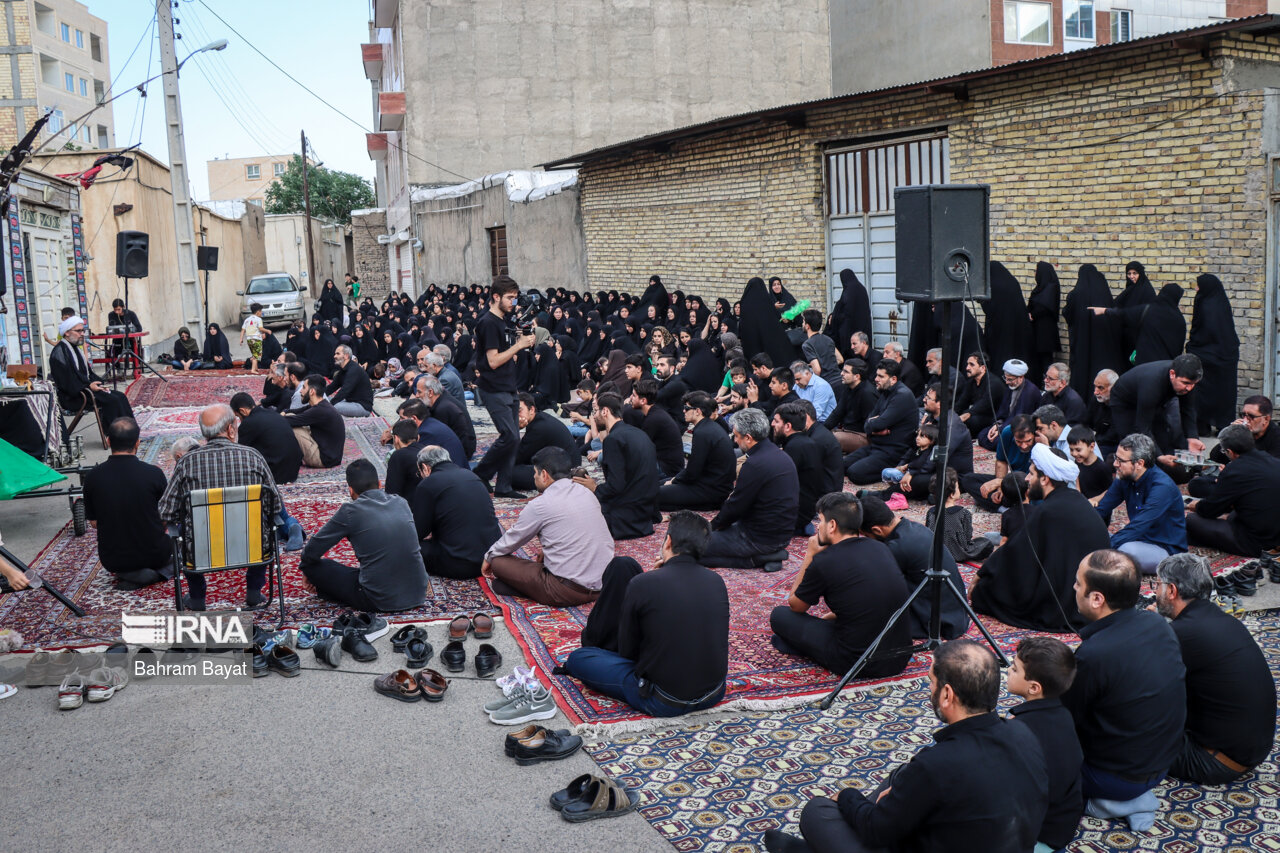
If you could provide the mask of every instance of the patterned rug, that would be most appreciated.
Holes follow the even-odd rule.
[[[253,375],[231,370],[225,371],[200,371],[194,374],[170,373],[164,379],[148,375],[135,380],[125,391],[134,408],[186,407],[190,406],[203,407],[215,402],[228,402],[235,393],[243,391],[257,397],[261,396],[265,374]]]
[[[643,734],[623,734],[586,747],[602,771],[639,792],[639,811],[677,851],[752,853],[763,850],[762,835],[771,827],[797,834],[800,809],[815,795],[835,796],[844,786],[873,791],[892,769],[929,744],[940,724],[930,709],[927,683],[881,686],[839,702],[826,712],[811,707],[784,713],[750,713],[737,718]],[[1278,763],[1275,753],[1252,774],[1229,787],[1200,787],[1168,780],[1155,790],[1162,804],[1152,831],[1132,834],[1123,822],[1111,823],[1085,817],[1070,850],[1080,853],[1117,850],[1224,853],[1277,849],[1280,828]],[[1280,614],[1271,610],[1244,619],[1261,645],[1274,673],[1280,666]],[[1001,702],[1005,708],[1022,700],[1008,696]]]
[[[790,558],[781,572],[767,574],[757,570],[716,569],[726,583],[730,604],[729,670],[726,697],[713,711],[790,708],[832,691],[843,673],[833,674],[804,659],[779,653],[770,643],[769,612],[785,602],[808,541],[798,537],[789,544]],[[584,687],[578,680],[549,673],[577,647],[591,607],[552,608],[514,597],[494,596],[527,658],[549,679],[561,708],[583,733],[596,734],[651,728],[655,721],[629,706]],[[647,570],[653,566],[665,535],[665,522],[648,538],[615,543],[617,555],[635,558]],[[878,685],[911,680],[927,674],[931,656],[918,653],[902,674],[889,678],[858,680],[845,689],[853,693]],[[1011,652],[1022,638],[1037,632],[1016,629],[985,617],[983,621],[1005,651]],[[971,584],[976,568],[966,565],[961,568],[967,584]],[[974,625],[968,635],[981,636]]]

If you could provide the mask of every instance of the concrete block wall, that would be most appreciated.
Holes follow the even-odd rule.
[[[1190,320],[1195,275],[1208,270],[1221,277],[1232,300],[1241,341],[1241,389],[1262,388],[1266,235],[1266,152],[1278,147],[1264,135],[1264,100],[1258,90],[1280,65],[1280,40],[1234,34],[1213,39],[1207,56],[1169,46],[1140,47],[972,82],[965,102],[943,92],[916,91],[871,97],[849,104],[810,110],[803,129],[772,120],[673,144],[667,153],[643,151],[586,164],[580,171],[581,205],[590,287],[641,292],[649,274],[660,273],[668,287],[736,301],[749,276],[780,275],[794,295],[826,305],[824,150],[915,128],[948,127],[952,181],[992,184],[991,257],[1004,262],[1030,292],[1035,262],[1045,259],[1058,265],[1066,297],[1081,263],[1096,263],[1118,294],[1127,260],[1143,261],[1156,288],[1172,280],[1187,289],[1182,306]],[[1245,62],[1255,71],[1240,93],[1224,94],[1224,66]]]
[[[354,274],[358,276],[362,285],[361,298],[368,294],[378,302],[390,292],[390,267],[387,246],[377,242],[377,237],[387,232],[386,211],[382,208],[352,215],[351,225]]]

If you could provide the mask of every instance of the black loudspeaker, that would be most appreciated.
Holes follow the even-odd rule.
[[[932,302],[990,298],[988,225],[990,187],[986,185],[929,185],[895,188],[896,230],[896,296],[899,301]]]
[[[197,249],[197,269],[201,271],[216,271],[218,267],[218,247],[208,246],[199,246]]]
[[[133,279],[148,277],[149,236],[146,232],[132,231],[122,231],[117,234],[116,259],[116,276]]]

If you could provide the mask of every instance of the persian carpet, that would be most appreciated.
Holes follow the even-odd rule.
[[[825,713],[814,707],[772,714],[758,713],[644,734],[623,734],[586,747],[603,772],[639,793],[639,812],[678,852],[753,853],[764,850],[762,836],[770,828],[797,834],[800,810],[815,795],[835,796],[845,786],[872,793],[892,769],[929,744],[940,723],[930,709],[927,684],[880,686],[840,701]],[[1161,804],[1154,827],[1147,833],[1131,833],[1123,821],[1107,822],[1085,817],[1068,849],[1080,853],[1119,850],[1167,851],[1171,853],[1236,853],[1275,849],[1280,830],[1280,781],[1275,753],[1252,773],[1229,786],[1196,786],[1168,779],[1155,790]],[[1280,666],[1280,613],[1268,610],[1243,619],[1263,649],[1273,672]],[[1003,708],[1020,703],[1019,697],[1004,697]]]
[[[125,392],[135,408],[183,407],[188,406],[203,407],[215,402],[228,402],[231,396],[243,390],[257,398],[261,396],[266,373],[254,375],[232,370],[228,371],[201,371],[189,373],[169,373],[163,379],[153,376],[144,376],[132,382]]]

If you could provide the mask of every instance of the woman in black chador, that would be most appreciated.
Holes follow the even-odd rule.
[[[1007,360],[1015,358],[1030,361],[1033,353],[1031,322],[1019,282],[999,261],[991,261],[990,266],[991,297],[984,307],[986,322],[984,331],[986,344],[989,348],[989,365],[1002,366]],[[1034,380],[1038,386],[1043,373],[1032,374]],[[967,358],[968,352],[961,355],[961,359]]]
[[[1233,421],[1237,394],[1237,373],[1239,358],[1239,340],[1235,329],[1232,309],[1222,283],[1215,275],[1205,273],[1197,277],[1191,326],[1186,351],[1199,357],[1203,365],[1204,377],[1196,389],[1200,435],[1208,435]]]
[[[1034,287],[1028,300],[1028,308],[1032,329],[1032,375],[1042,377],[1060,349],[1061,345],[1058,325],[1061,301],[1061,288],[1055,268],[1049,262],[1039,261],[1036,266]]]
[[[1090,309],[1094,307],[1111,308],[1116,303],[1104,277],[1092,263],[1080,266],[1076,285],[1067,297],[1062,314],[1067,324],[1070,349],[1070,386],[1086,400],[1090,399],[1093,380],[1101,369],[1109,369],[1121,372],[1128,359],[1121,353],[1121,323],[1117,317],[1096,314]]]

